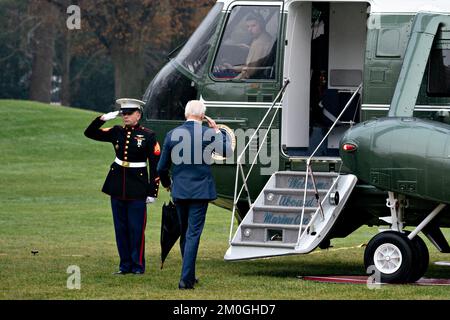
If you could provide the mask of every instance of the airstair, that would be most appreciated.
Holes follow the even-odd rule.
[[[314,173],[315,184],[311,178],[307,183],[306,172],[282,171],[273,174],[239,226],[232,240],[224,260],[238,260],[283,255],[308,253],[315,249],[327,235],[343,208],[355,185],[357,180],[354,175],[340,175],[336,173]],[[318,199],[322,199],[319,206]],[[306,183],[306,191],[303,189]]]
[[[305,254],[314,250],[324,240],[338,218],[346,203],[357,181],[356,176],[337,172],[313,172],[311,164],[315,153],[324,142],[361,87],[360,85],[317,148],[306,161],[306,171],[284,171],[274,172],[255,201],[251,204],[249,189],[247,182],[260,151],[259,149],[247,173],[245,173],[241,161],[247,148],[255,137],[272,108],[268,110],[246,147],[238,157],[237,162],[233,211],[231,221],[229,242],[230,246],[223,259],[230,261],[296,254]],[[247,191],[247,198],[250,208],[248,212],[233,235],[234,225],[234,217],[237,203],[244,189]],[[283,94],[290,80],[286,80],[284,85],[274,102]],[[270,129],[276,116],[277,109],[273,115],[272,120],[269,125]],[[243,183],[238,193],[239,176]],[[268,130],[262,140],[262,144],[267,139]]]

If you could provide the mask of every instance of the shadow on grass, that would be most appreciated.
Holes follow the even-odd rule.
[[[357,264],[351,264],[339,262],[331,264],[315,263],[283,262],[283,263],[272,264],[269,266],[262,264],[248,263],[237,270],[241,275],[252,276],[267,276],[272,277],[287,278],[310,275],[364,275],[364,268]]]
[[[228,262],[218,261],[212,262],[215,268],[220,269],[237,276],[261,276],[277,278],[293,278],[301,276],[360,276],[371,275],[366,273],[363,261],[356,261],[351,257],[347,262],[343,256],[339,259],[331,257],[318,261],[310,259],[291,258],[274,258],[262,260],[252,260]],[[424,277],[429,278],[450,279],[450,267],[436,265],[431,262]]]
[[[432,262],[431,262],[425,275],[425,277],[430,278],[435,278],[450,279],[450,267],[436,265]]]
[[[317,255],[313,256],[303,256],[277,257],[255,260],[247,260],[227,262],[222,260],[217,260],[213,259],[208,261],[208,267],[218,272],[231,274],[235,276],[264,276],[278,278],[294,278],[299,276],[312,275],[365,275],[365,272],[362,260],[361,261],[356,257],[352,255],[350,259],[346,260],[343,256],[336,258],[335,255]]]

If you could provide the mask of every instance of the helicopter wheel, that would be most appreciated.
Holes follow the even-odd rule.
[[[369,267],[374,266],[379,274],[381,283],[405,283],[410,281],[414,270],[413,265],[415,261],[416,252],[415,247],[412,242],[406,235],[398,232],[390,231],[386,231],[378,234],[370,240],[365,250],[364,257],[364,263],[367,271]]]
[[[415,262],[413,265],[413,270],[409,280],[409,282],[415,282],[418,280],[424,275],[428,268],[429,262],[429,252],[427,247],[425,243],[422,238],[417,235],[411,240],[413,245],[414,252],[415,258]]]

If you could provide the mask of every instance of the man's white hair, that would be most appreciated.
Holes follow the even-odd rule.
[[[202,101],[198,100],[191,100],[186,104],[185,111],[185,117],[187,117],[190,115],[199,116],[205,114],[206,110],[206,107]]]

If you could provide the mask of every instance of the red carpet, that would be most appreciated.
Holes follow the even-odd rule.
[[[327,283],[336,283],[359,284],[367,284],[368,276],[360,276],[350,275],[348,276],[337,275],[333,276],[304,276],[298,277],[303,280],[322,282]],[[427,278],[423,277],[416,282],[411,284],[416,285],[423,285],[427,286],[434,285],[439,285],[450,286],[450,279],[439,279]]]

